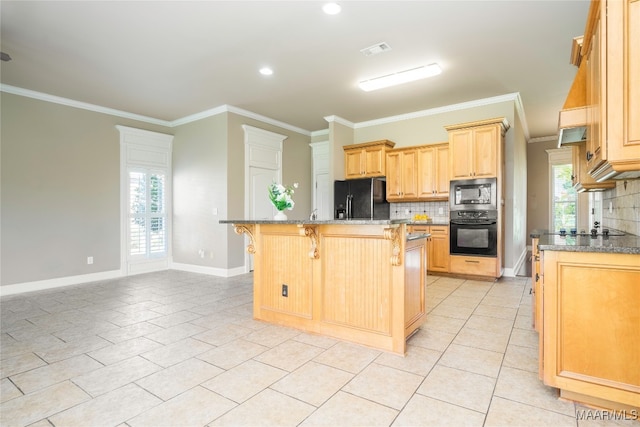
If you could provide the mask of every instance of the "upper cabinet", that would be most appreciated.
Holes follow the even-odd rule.
[[[449,193],[449,143],[443,143],[419,147],[417,150],[418,170],[418,197],[422,200],[436,200],[440,199],[444,200],[448,199]]]
[[[408,148],[389,151],[386,156],[386,169],[387,167],[386,182],[387,200],[390,202],[395,202],[403,200],[416,199],[418,194],[417,175],[417,150],[414,148]]]
[[[386,152],[394,147],[395,143],[387,140],[382,140],[364,143],[348,145],[343,147],[345,158],[345,179],[350,179],[385,176],[386,172],[385,164],[386,162]]]
[[[574,189],[578,192],[589,191],[599,191],[616,187],[615,181],[609,180],[601,182],[597,182],[594,178],[589,175],[587,170],[586,151],[586,143],[581,143],[572,146],[572,176],[571,176]]]
[[[449,133],[449,175],[451,180],[462,179],[497,177],[501,166],[504,135],[510,126],[504,117],[482,121],[448,126],[444,127]]]
[[[610,179],[640,178],[640,0],[594,0],[591,4],[585,31],[584,43],[582,49],[583,59],[587,61],[587,142],[585,157],[589,172],[598,182]]]
[[[389,202],[447,200],[449,191],[448,154],[448,143],[419,146],[414,146],[400,149],[392,150],[387,153],[386,168],[387,199]]]

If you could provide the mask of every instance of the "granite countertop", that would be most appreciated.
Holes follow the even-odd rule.
[[[431,236],[431,234],[429,233],[407,233],[406,238],[407,241],[419,240],[420,239],[425,239]]]
[[[640,254],[640,236],[629,234],[604,236],[600,235],[593,237],[589,234],[568,235],[563,236],[551,233],[547,230],[533,230],[529,236],[533,238],[539,238],[538,247],[541,251],[547,250],[560,251],[583,252],[619,253],[632,254]]]
[[[285,224],[308,225],[322,225],[326,224],[339,225],[381,225],[404,224],[410,224],[409,220],[403,219],[370,220],[362,219],[336,220],[297,220],[293,219],[283,220],[248,220],[236,219],[234,220],[219,220],[219,223],[224,224]]]

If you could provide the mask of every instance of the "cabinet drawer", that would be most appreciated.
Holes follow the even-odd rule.
[[[483,276],[497,277],[497,258],[465,256],[460,256],[452,255],[450,258],[450,269],[451,273],[465,274]]]

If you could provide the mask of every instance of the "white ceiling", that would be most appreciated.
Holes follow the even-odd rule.
[[[324,15],[319,1],[1,1],[1,49],[14,59],[1,64],[1,84],[168,121],[180,119],[226,104],[310,131],[327,129],[326,116],[335,115],[354,123],[519,92],[531,139],[557,134],[557,119],[577,69],[569,63],[572,38],[583,34],[589,5],[588,0],[558,1],[341,1],[342,13],[334,16]],[[357,81],[435,62],[440,64],[444,73],[433,78],[368,93],[359,90]],[[359,50],[381,42],[387,42],[392,50],[367,58]],[[270,65],[275,74],[266,78],[258,73],[259,67]]]

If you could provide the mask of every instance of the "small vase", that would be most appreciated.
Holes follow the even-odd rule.
[[[283,221],[287,220],[287,215],[282,211],[278,211],[278,213],[274,216],[274,220]]]

